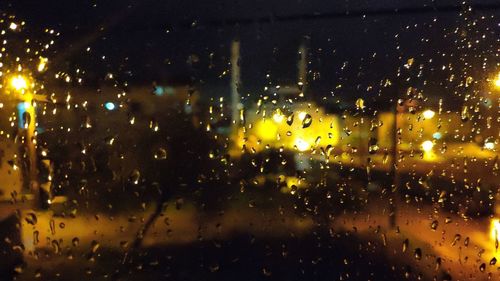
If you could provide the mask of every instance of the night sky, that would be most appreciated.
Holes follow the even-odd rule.
[[[385,79],[394,80],[398,72],[409,58],[415,58],[416,64],[423,65],[423,75],[418,68],[404,72],[402,78],[410,77],[413,85],[427,89],[431,96],[439,96],[438,92],[450,91],[450,86],[443,82],[450,74],[461,75],[462,63],[456,58],[465,57],[469,65],[483,66],[485,57],[491,67],[495,67],[494,45],[498,43],[498,18],[500,11],[494,1],[469,1],[478,8],[467,18],[458,12],[464,7],[456,6],[457,1],[327,1],[218,1],[138,1],[126,0],[114,1],[2,1],[0,8],[6,15],[15,15],[17,19],[26,21],[26,32],[32,39],[43,35],[42,29],[52,28],[61,33],[57,40],[55,49],[49,57],[57,69],[70,72],[78,68],[87,70],[86,85],[101,86],[107,73],[112,73],[119,83],[146,84],[156,81],[163,83],[190,83],[202,89],[209,96],[227,95],[229,90],[229,47],[232,40],[241,40],[242,96],[260,94],[264,86],[296,84],[297,49],[302,41],[309,46],[309,88],[318,100],[332,95],[378,97],[383,89],[378,85]],[[467,33],[468,39],[488,35],[472,50],[461,50],[464,44],[455,30]],[[472,27],[466,25],[470,18],[487,17]],[[441,71],[441,66],[455,63],[452,71]]]

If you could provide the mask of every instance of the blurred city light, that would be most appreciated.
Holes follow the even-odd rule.
[[[421,145],[422,149],[424,152],[428,152],[432,151],[434,144],[432,141],[428,140],[426,141],[424,141]]]
[[[494,241],[499,241],[500,239],[500,220],[498,219],[492,219],[490,223],[490,238]]]
[[[442,138],[442,134],[440,132],[436,132],[432,135],[434,139],[438,139],[438,140]]]
[[[278,123],[281,123],[283,121],[284,117],[283,115],[277,112],[277,114],[276,112],[273,116],[273,120]]]
[[[38,72],[44,72],[46,69],[48,61],[48,59],[43,57],[38,58],[40,59],[39,63],[37,68]]]
[[[113,102],[106,102],[104,105],[105,109],[110,110],[108,111],[112,111],[115,110],[116,106],[115,105]]]
[[[260,121],[257,125],[257,136],[263,140],[268,141],[275,140],[278,132],[278,127],[270,120],[268,119]]]
[[[304,140],[300,138],[297,138],[294,143],[298,150],[302,152],[309,150],[310,146],[310,144]]]
[[[484,143],[484,148],[490,150],[494,150],[495,146],[495,143],[490,141],[488,141]]]
[[[423,113],[424,118],[427,119],[431,119],[435,116],[435,112],[433,110],[427,109],[429,110],[425,110]]]
[[[14,31],[17,29],[18,25],[16,24],[17,23],[11,22],[9,26],[9,30],[10,29]]]
[[[494,81],[494,86],[498,89],[500,89],[500,73],[498,73],[498,74]]]
[[[303,121],[307,115],[307,113],[302,111],[298,113],[299,120]]]
[[[27,89],[28,87],[28,82],[26,78],[21,75],[17,75],[17,76],[12,77],[10,81],[10,85],[13,86],[11,87],[17,91],[21,91]]]

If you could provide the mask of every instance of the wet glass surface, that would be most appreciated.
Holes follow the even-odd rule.
[[[497,261],[500,232],[499,190],[500,12],[499,1],[282,1],[185,1],[135,0],[51,1],[3,0],[0,7],[0,280],[499,280]]]

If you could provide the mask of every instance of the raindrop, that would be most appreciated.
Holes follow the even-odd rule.
[[[82,127],[85,129],[89,129],[92,128],[92,122],[89,116],[86,116],[83,123]]]
[[[120,242],[120,246],[123,250],[124,249],[128,248],[129,244],[129,242],[127,241],[122,241]]]
[[[59,242],[56,240],[52,240],[51,244],[55,254],[56,254],[60,253],[61,249]]]
[[[159,126],[157,121],[153,119],[152,119],[149,124],[149,128],[155,132],[159,131]]]
[[[438,226],[438,221],[436,220],[434,220],[431,224],[431,228],[434,232],[437,228]]]
[[[293,113],[291,114],[287,117],[286,123],[290,126],[293,124],[294,119],[294,115]]]
[[[402,248],[402,252],[405,253],[407,251],[409,244],[409,240],[407,239],[406,238],[403,242]]]
[[[495,265],[497,261],[498,260],[494,257],[490,260],[489,264],[491,265]]]
[[[33,233],[33,244],[36,245],[39,243],[39,232],[40,231],[36,230]]]
[[[162,148],[158,148],[158,150],[157,148],[154,154],[154,159],[159,160],[165,160],[167,158],[167,154],[166,149]]]
[[[104,140],[106,144],[112,146],[115,141],[115,137],[109,136],[104,139]]]
[[[364,104],[364,100],[362,98],[358,98],[355,103],[357,110],[363,110],[365,108]]]
[[[414,58],[410,58],[406,61],[408,62],[403,66],[408,69],[412,66],[414,62]]]
[[[218,264],[214,264],[210,266],[209,267],[210,272],[213,272],[211,273],[219,271],[220,267]]]
[[[302,121],[302,128],[307,128],[311,125],[312,121],[312,116],[310,114],[306,114],[303,120]]]
[[[441,266],[442,262],[441,258],[439,256],[436,260],[435,269],[437,272]]]
[[[23,271],[24,270],[22,265],[19,265],[15,267],[14,270],[16,273],[21,274]]]
[[[474,81],[473,77],[469,76],[466,78],[466,87],[470,86],[473,82]]]
[[[52,236],[53,235],[55,235],[56,231],[55,222],[52,218],[49,223],[50,228]]]
[[[468,107],[466,106],[464,106],[461,112],[461,118],[462,122],[467,122],[470,118],[469,112],[468,111]]]
[[[411,274],[411,270],[410,266],[407,266],[405,271],[404,274],[405,278],[408,279],[410,278]]]
[[[304,86],[304,83],[300,81],[297,83],[297,84],[299,91],[303,92],[302,91]]]
[[[264,267],[262,270],[262,271],[264,275],[269,277],[270,275],[271,277],[272,273],[268,268]]]
[[[456,234],[453,240],[451,245],[453,246],[456,245],[456,244],[459,240],[460,242],[461,236],[460,234]]]
[[[420,248],[416,248],[414,252],[415,259],[420,260],[421,260],[422,256],[422,252]]]
[[[28,213],[25,219],[25,220],[28,224],[35,225],[37,222],[37,215],[36,217],[35,213]]]
[[[482,263],[479,268],[480,271],[483,272],[484,272],[486,268],[486,264],[484,263]]]
[[[24,128],[28,128],[31,122],[31,116],[28,112],[24,112],[22,116],[23,120],[23,124]]]
[[[72,244],[75,248],[76,247],[79,245],[79,239],[78,237],[74,237],[72,240]]]
[[[137,185],[139,183],[140,177],[140,172],[136,169],[135,169],[130,173],[129,178],[129,180],[132,184]]]
[[[91,253],[96,253],[100,246],[100,244],[96,241],[95,240],[91,242]]]
[[[369,142],[368,151],[371,154],[376,154],[379,149],[379,147],[377,143],[377,139],[373,138],[370,138]]]

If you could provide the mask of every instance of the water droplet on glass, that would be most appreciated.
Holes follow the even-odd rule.
[[[23,266],[21,265],[17,265],[19,266],[15,266],[14,271],[19,274],[21,274],[23,271]]]
[[[91,242],[91,253],[96,253],[100,246],[100,244],[96,241],[95,240]]]
[[[415,259],[420,260],[421,260],[422,256],[422,252],[420,248],[416,248],[414,252]]]
[[[469,112],[468,111],[468,107],[466,106],[465,105],[462,109],[461,114],[461,118],[462,122],[467,122],[470,118]]]
[[[370,138],[369,142],[368,151],[371,154],[376,154],[379,149],[379,147],[377,143],[377,139],[373,138]]]
[[[37,222],[37,215],[36,217],[35,213],[28,213],[25,219],[25,220],[28,224],[35,225]]]
[[[55,222],[54,219],[51,219],[49,223],[50,230],[52,235],[54,235],[56,232]]]
[[[39,243],[39,232],[40,231],[36,230],[33,233],[33,244],[36,245]]]
[[[218,264],[213,264],[209,266],[210,273],[211,271],[212,273],[215,272],[219,271],[220,267]]]
[[[311,125],[312,121],[312,116],[310,114],[306,114],[303,119],[302,122],[302,128],[307,128]]]
[[[158,148],[158,150],[157,148],[154,154],[154,159],[159,160],[165,160],[167,157],[167,153],[166,149],[162,148]]]
[[[136,169],[135,169],[130,173],[129,178],[129,180],[132,184],[137,185],[139,183],[140,177],[140,172]]]
[[[403,242],[402,248],[402,252],[405,253],[407,251],[409,244],[409,240],[407,239],[406,238]]]
[[[414,58],[410,58],[406,61],[408,62],[403,66],[408,69],[412,66],[414,62]]]
[[[55,254],[61,253],[60,252],[61,248],[59,242],[56,240],[52,240],[51,244]]]
[[[451,245],[453,246],[456,245],[456,244],[459,240],[460,242],[461,236],[460,234],[456,234],[453,240]]]
[[[482,263],[479,268],[480,271],[483,272],[484,272],[486,268],[486,264],[484,263]]]
[[[287,117],[286,123],[290,126],[293,124],[294,119],[294,115],[293,113],[291,114]]]
[[[437,229],[438,225],[439,224],[437,220],[434,220],[431,224],[431,229],[435,231]]]
[[[355,103],[357,110],[363,110],[365,108],[364,104],[364,100],[362,98],[358,98]]]
[[[272,274],[272,273],[269,269],[264,267],[262,270],[263,274],[266,276],[271,276]]]
[[[442,262],[441,258],[439,256],[436,260],[435,269],[437,272],[441,266]]]

